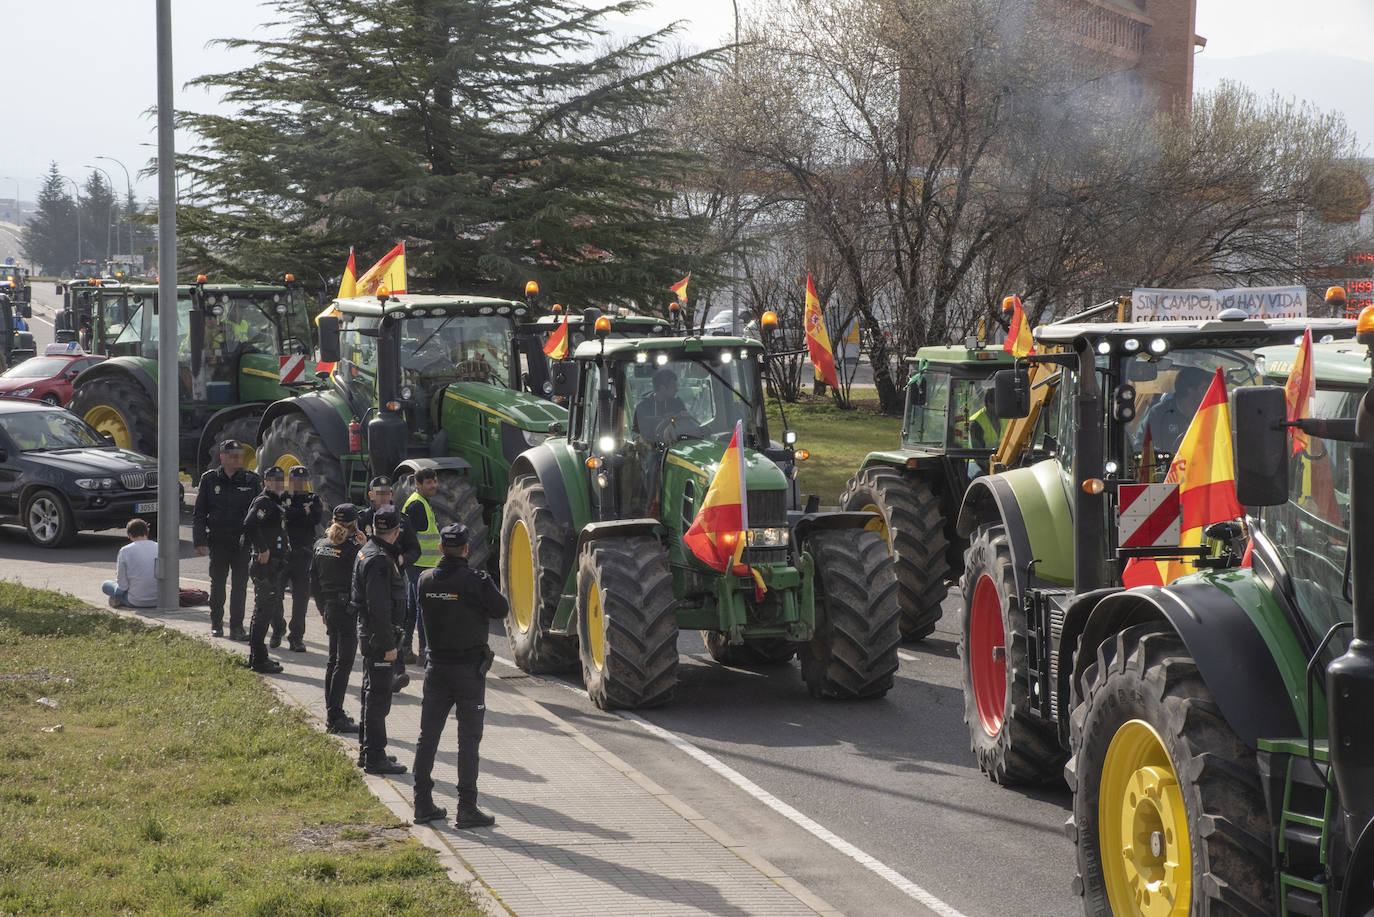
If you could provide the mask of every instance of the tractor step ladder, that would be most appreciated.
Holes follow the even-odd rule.
[[[1323,917],[1330,913],[1330,828],[1334,793],[1308,756],[1307,740],[1261,740],[1259,741],[1261,770],[1266,779],[1266,798],[1269,803],[1272,829],[1275,835],[1276,880],[1281,916]],[[1315,743],[1314,750],[1318,766],[1324,766],[1328,759],[1326,742]]]

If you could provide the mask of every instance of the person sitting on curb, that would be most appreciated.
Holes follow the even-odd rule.
[[[118,553],[116,580],[102,583],[102,590],[109,598],[109,605],[116,608],[127,606],[141,608],[157,607],[158,601],[158,585],[155,572],[155,565],[158,552],[157,543],[149,539],[150,530],[147,522],[136,517],[127,524],[125,531],[131,543],[122,547]]]

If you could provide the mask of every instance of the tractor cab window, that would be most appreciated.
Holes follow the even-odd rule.
[[[915,378],[908,387],[906,416],[904,426],[904,444],[912,446],[944,447],[945,442],[950,383],[948,373],[927,371]]]
[[[991,377],[966,379],[956,378],[951,382],[949,392],[950,412],[949,444],[951,448],[961,448],[994,450],[1000,440],[1005,424],[996,414],[994,403],[994,384]]]
[[[243,352],[275,353],[278,348],[274,304],[269,297],[228,294],[211,294],[207,299],[211,313],[217,306],[219,310],[216,341],[225,360],[232,360]]]
[[[498,315],[474,316],[454,313],[448,315],[406,319],[401,330],[401,363],[408,383],[430,391],[437,391],[453,382],[482,382],[510,388],[513,362],[512,328],[509,319]]]
[[[282,354],[312,354],[315,336],[312,331],[314,324],[309,298],[300,290],[292,289],[287,292],[279,294],[285,309],[285,313],[278,313],[278,319]]]
[[[646,361],[626,364],[619,435],[622,440],[638,439],[648,442],[673,443],[686,437],[728,442],[738,422],[743,422],[744,444],[756,448],[767,442],[759,386],[758,358],[746,351],[724,350],[697,354],[671,354],[661,351]]]
[[[103,294],[98,297],[99,307],[96,311],[94,333],[99,336],[101,352],[111,356],[134,356],[140,354],[143,297],[130,297],[126,294],[111,295]]]
[[[1262,528],[1277,550],[1292,581],[1296,607],[1308,625],[1313,638],[1318,641],[1334,623],[1352,620],[1352,608],[1344,597],[1349,545],[1349,444],[1313,437],[1293,455],[1289,465],[1289,499],[1285,504],[1261,510]],[[1353,417],[1360,393],[1324,390],[1316,392],[1312,417]],[[1349,632],[1334,637],[1326,662],[1343,652],[1348,644]]]
[[[376,318],[359,318],[342,325],[340,333],[340,358],[333,371],[335,382],[340,384],[354,404],[370,404],[376,398],[376,376],[379,323]]]

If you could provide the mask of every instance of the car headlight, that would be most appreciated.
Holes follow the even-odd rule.
[[[523,430],[522,433],[527,444],[532,447],[542,444],[548,439],[550,434],[527,430]]]
[[[108,489],[113,488],[115,481],[111,478],[79,478],[74,481],[78,487],[88,490]]]
[[[32,387],[27,388],[18,389],[8,393],[12,396],[17,397],[27,397],[33,394],[36,388]]]
[[[790,537],[789,530],[783,527],[769,527],[765,528],[752,528],[747,531],[746,542],[749,547],[781,547],[789,544]]]

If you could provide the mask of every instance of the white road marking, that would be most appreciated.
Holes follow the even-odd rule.
[[[685,739],[632,713],[620,711],[609,711],[615,715],[640,727],[650,734],[669,743],[737,786],[746,793],[839,852],[849,857],[887,881],[908,896],[942,917],[966,917],[961,912],[770,793],[714,756]],[[575,686],[553,679],[540,679],[580,695],[585,693]],[[497,655],[496,661],[516,669],[513,661]]]

